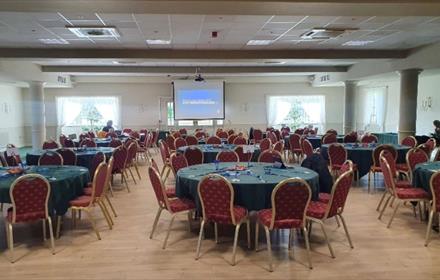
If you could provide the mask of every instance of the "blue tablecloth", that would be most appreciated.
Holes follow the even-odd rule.
[[[312,145],[314,149],[321,147],[321,140],[323,136],[321,135],[317,135],[319,136],[308,136],[306,137],[310,142]],[[285,147],[287,150],[290,146],[289,141],[289,136],[285,136],[284,140],[285,142]],[[337,140],[339,143],[343,143],[344,136],[337,136]]]
[[[378,138],[378,143],[381,144],[398,144],[398,134],[396,133],[371,133],[374,135]]]
[[[423,163],[416,165],[416,166],[413,173],[413,186],[416,187],[422,188],[429,193],[431,193],[430,186],[430,180],[432,175],[436,172],[440,170],[440,161],[435,161],[437,162],[431,162]]]
[[[352,160],[356,164],[358,168],[360,178],[369,173],[370,168],[373,163],[372,153],[374,149],[379,145],[375,144],[371,144],[364,146],[362,144],[356,145],[349,143],[344,145],[347,151],[348,159]],[[406,153],[410,148],[406,146],[398,145],[393,145],[398,153],[397,163],[405,163],[406,158]],[[328,144],[326,144],[321,146],[321,154],[324,158],[324,159],[328,160]]]
[[[200,149],[201,149],[204,155],[204,163],[211,163],[215,160],[217,155],[220,151],[227,150],[234,150],[236,146],[236,145],[231,144],[213,145],[207,144],[201,145],[195,145]],[[259,158],[260,151],[258,146],[255,146],[255,150],[252,158],[251,161],[258,161],[258,156]],[[178,152],[183,153],[190,146],[184,146],[177,149]]]
[[[197,191],[198,184],[201,178],[206,175],[212,173],[217,173],[226,177],[233,184],[235,195],[235,204],[242,206],[251,211],[265,209],[271,207],[271,193],[275,186],[280,182],[288,178],[297,177],[304,179],[310,185],[312,192],[312,199],[317,200],[319,192],[319,179],[317,173],[309,169],[297,166],[284,169],[273,168],[272,164],[264,163],[251,163],[249,169],[244,171],[225,171],[226,168],[234,167],[235,163],[219,163],[220,172],[215,170],[215,164],[206,164],[196,165],[179,170],[177,174],[176,183],[176,195],[180,198],[189,198],[195,200],[200,210],[200,204]],[[269,169],[271,174],[266,174],[265,167]],[[240,163],[240,165],[247,166],[248,163]]]

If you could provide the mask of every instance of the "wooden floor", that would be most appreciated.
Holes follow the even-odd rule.
[[[182,215],[176,219],[166,251],[161,248],[170,216],[166,213],[161,217],[156,234],[151,241],[148,237],[157,208],[144,163],[141,168],[142,180],[135,185],[131,183],[131,194],[122,189],[117,191],[113,200],[118,212],[113,230],[109,230],[101,213],[97,210],[98,226],[103,240],[98,241],[87,220],[81,220],[74,231],[70,229],[70,216],[65,219],[61,238],[56,241],[56,255],[51,255],[48,242],[42,243],[41,223],[16,226],[14,233],[16,250],[15,257],[20,259],[13,264],[9,262],[6,246],[4,224],[0,220],[0,279],[195,279],[412,279],[440,279],[440,238],[438,234],[433,234],[433,240],[428,248],[423,246],[426,224],[413,216],[411,208],[401,207],[390,229],[385,228],[391,213],[391,208],[387,211],[382,221],[377,219],[378,214],[375,209],[381,194],[381,190],[373,194],[368,194],[365,187],[353,187],[350,192],[346,208],[345,215],[354,244],[355,249],[350,249],[342,228],[338,228],[333,220],[326,225],[336,254],[336,259],[331,258],[319,227],[314,226],[311,239],[313,270],[306,268],[306,257],[303,238],[299,235],[295,237],[294,254],[287,252],[286,233],[276,232],[272,234],[274,258],[274,272],[268,272],[267,257],[264,237],[260,236],[260,251],[248,250],[242,237],[237,254],[237,266],[229,265],[232,249],[231,228],[222,228],[221,244],[216,245],[212,238],[212,234],[208,234],[202,245],[202,255],[199,261],[194,260],[198,228],[197,222],[193,222],[193,232],[188,231],[186,215]],[[365,185],[366,181],[362,180],[361,184]],[[242,233],[244,238],[245,226]]]

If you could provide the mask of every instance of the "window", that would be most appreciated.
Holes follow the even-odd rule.
[[[359,116],[362,122],[358,127],[366,131],[371,132],[383,132],[384,130],[385,115],[386,103],[387,87],[367,87],[362,90],[362,94],[357,95],[360,99],[358,107]]]
[[[115,128],[120,127],[119,114],[119,97],[59,97],[56,99],[57,109],[57,119],[59,132],[66,134],[78,134],[84,131],[91,130],[101,130],[108,120],[112,120]]]
[[[167,102],[167,125],[170,126],[174,126],[174,117],[173,102]]]
[[[283,125],[287,125],[293,129],[310,125],[317,127],[321,130],[323,129],[325,114],[325,96],[315,96],[307,95],[305,96],[267,96],[267,118],[269,126],[280,127]]]
[[[213,124],[213,120],[199,120],[198,122],[197,120],[197,125],[202,126],[212,126]]]

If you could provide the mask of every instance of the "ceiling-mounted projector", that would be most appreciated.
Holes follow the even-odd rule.
[[[206,80],[200,75],[202,74],[197,74],[195,77],[194,81],[199,82],[203,82]]]

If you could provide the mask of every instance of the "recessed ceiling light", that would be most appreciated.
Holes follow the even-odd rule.
[[[147,39],[146,42],[148,45],[168,45],[172,42],[169,40],[153,39]]]
[[[37,39],[44,44],[53,45],[66,45],[70,43],[67,40],[63,39]]]
[[[282,65],[286,63],[285,61],[265,61],[264,64],[278,65]]]
[[[363,41],[359,40],[355,40],[353,41],[349,41],[342,44],[342,46],[364,46],[368,44],[372,43],[375,41],[367,40]]]
[[[258,46],[263,45],[269,45],[273,43],[273,40],[250,40],[245,44],[248,45],[254,45]]]
[[[118,32],[115,27],[111,27],[107,26],[104,27],[100,26],[97,27],[93,26],[67,26],[67,29],[71,31],[73,33],[78,37],[83,38],[103,38],[120,37],[119,33]]]
[[[113,64],[118,65],[135,65],[138,63],[135,61],[112,61]]]

